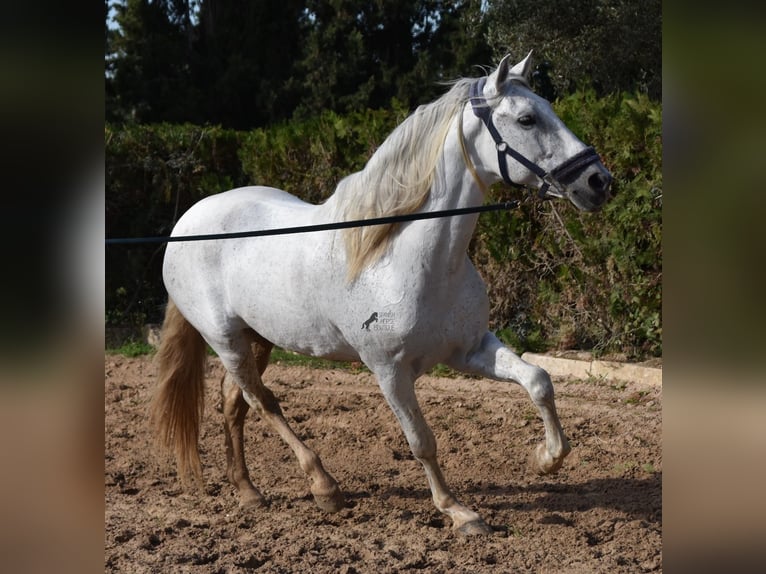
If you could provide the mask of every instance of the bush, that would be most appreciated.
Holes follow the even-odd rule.
[[[369,110],[351,113],[343,117],[329,110],[314,118],[284,123],[246,133],[240,153],[243,169],[253,184],[277,187],[295,195],[310,203],[321,203],[333,193],[340,179],[351,173],[362,169],[377,147],[406,116],[406,111],[395,104],[393,110]]]
[[[168,236],[177,218],[194,203],[205,196],[247,183],[237,155],[241,145],[241,133],[214,127],[163,124],[151,125],[106,126],[106,223],[107,237]],[[106,253],[106,321],[108,325],[139,325],[146,321],[157,321],[167,297],[161,282],[161,263],[164,245],[142,244],[109,246]]]

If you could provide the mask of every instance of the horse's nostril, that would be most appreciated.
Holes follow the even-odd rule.
[[[598,172],[593,174],[588,178],[588,182],[592,189],[599,191],[605,191],[608,189],[611,182],[611,178],[607,175]]]

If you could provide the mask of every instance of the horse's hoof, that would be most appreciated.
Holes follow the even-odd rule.
[[[265,508],[269,505],[268,501],[259,493],[255,492],[249,492],[241,495],[239,505],[242,510],[251,509]]]
[[[544,444],[539,444],[532,452],[529,459],[529,466],[536,474],[541,475],[556,473],[561,467],[563,463],[564,457],[555,460],[548,452]]]
[[[480,518],[475,520],[468,522],[456,529],[457,533],[463,536],[480,536],[493,535],[493,530],[485,521]]]
[[[323,511],[330,513],[337,513],[345,507],[345,499],[342,493],[339,489],[336,489],[329,494],[313,494],[317,506]]]

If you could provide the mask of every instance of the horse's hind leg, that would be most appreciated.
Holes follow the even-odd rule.
[[[241,507],[266,506],[266,500],[251,481],[245,460],[244,449],[244,423],[249,407],[242,394],[242,390],[232,379],[230,374],[226,372],[221,382],[221,389],[227,461],[227,477],[231,484],[237,488]],[[257,336],[256,342],[252,346],[259,374],[262,375],[268,364],[269,357],[273,344]]]
[[[255,337],[257,342],[258,336],[251,331],[243,342],[227,340],[229,350],[219,350],[219,356],[227,369],[233,383],[242,389],[242,396],[248,405],[255,409],[264,420],[272,427],[294,452],[301,468],[311,480],[311,491],[318,506],[328,512],[337,512],[345,506],[344,498],[336,482],[323,467],[318,455],[302,442],[285,420],[275,395],[262,383],[259,359],[250,349],[250,341]],[[239,439],[237,433],[231,433],[232,445]],[[234,469],[238,468],[238,455],[233,457]],[[242,441],[239,441],[240,452],[242,449]],[[241,466],[244,470],[244,458]]]
[[[252,484],[246,464],[244,453],[244,423],[249,407],[242,395],[242,390],[232,380],[228,372],[222,379],[221,384],[227,464],[227,477],[230,483],[237,488],[241,507],[251,507],[266,506],[266,500],[256,487]]]

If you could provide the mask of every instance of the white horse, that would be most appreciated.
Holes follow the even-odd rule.
[[[253,407],[290,446],[311,482],[310,489],[319,508],[332,513],[345,506],[342,493],[315,453],[292,431],[262,379],[273,345],[311,356],[362,362],[374,373],[384,396],[400,424],[414,456],[423,464],[436,507],[452,519],[453,527],[465,535],[492,532],[477,513],[460,503],[448,486],[438,463],[436,440],[422,414],[414,390],[414,380],[438,363],[500,381],[517,382],[526,389],[545,423],[545,440],[531,455],[533,467],[540,473],[557,472],[570,448],[557,416],[551,379],[545,371],[522,360],[488,331],[488,301],[485,285],[466,254],[479,215],[469,215],[306,234],[169,243],[164,260],[163,277],[169,296],[158,359],[161,374],[151,413],[161,442],[175,453],[180,476],[201,476],[197,434],[202,411],[205,341],[217,353],[227,372],[222,382],[229,480],[237,487],[242,505],[265,505],[265,499],[251,482],[244,460],[243,423],[248,407]],[[531,56],[511,67],[507,55],[487,78],[458,80],[443,97],[419,108],[391,133],[362,170],[343,179],[332,196],[322,205],[310,205],[279,189],[258,186],[235,189],[203,199],[188,210],[173,229],[174,236],[298,226],[482,205],[488,185],[500,180],[539,187],[541,196],[565,197],[582,210],[595,211],[607,200],[611,177],[594,152],[570,132],[545,100],[531,92],[527,82]]]

